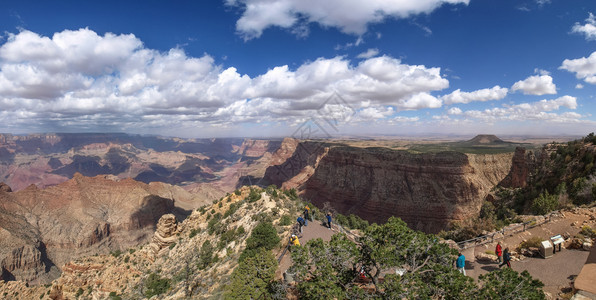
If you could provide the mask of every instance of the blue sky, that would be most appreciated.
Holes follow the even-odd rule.
[[[223,0],[215,1],[4,1],[0,5],[0,132],[18,133],[49,132],[126,132],[188,137],[235,136],[275,137],[291,135],[301,137],[355,135],[474,134],[480,133],[549,135],[590,133],[596,126],[596,17],[596,2],[589,0],[405,0],[401,1],[309,0]]]

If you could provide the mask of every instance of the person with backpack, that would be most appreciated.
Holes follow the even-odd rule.
[[[293,246],[300,246],[300,243],[298,237],[296,235],[292,234],[292,236],[290,238],[290,245]]]
[[[298,217],[297,220],[299,227],[299,232],[302,233],[302,226],[306,225],[305,224],[305,220],[301,217]]]
[[[327,225],[330,230],[331,230],[331,226],[332,218],[330,212],[328,212],[326,216],[327,221]]]
[[[504,250],[503,259],[503,264],[502,262],[499,266],[500,269],[503,265],[507,265],[510,269],[511,268],[511,264],[510,263],[511,259],[511,255],[509,251],[509,248],[507,248]]]
[[[502,247],[500,242],[498,242],[496,246],[495,253],[497,256],[499,265],[502,261]]]

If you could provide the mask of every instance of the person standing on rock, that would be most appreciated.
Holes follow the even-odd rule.
[[[466,276],[465,265],[465,256],[460,252],[457,259],[456,260],[456,266],[457,270],[465,276]]]
[[[500,269],[503,265],[507,265],[510,269],[511,267],[511,263],[510,265],[511,258],[510,251],[509,253],[509,248],[506,248],[504,251],[503,260],[503,264],[502,262],[499,266]]]
[[[331,226],[332,218],[330,212],[328,212],[326,216],[327,220],[327,224],[329,229],[331,230]]]
[[[500,242],[498,242],[496,246],[495,252],[497,256],[498,260],[499,265],[502,261],[502,247]]]
[[[299,232],[302,233],[302,226],[306,225],[305,224],[305,220],[301,217],[299,216],[297,219],[298,224],[299,228]]]

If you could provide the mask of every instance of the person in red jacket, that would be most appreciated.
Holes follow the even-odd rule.
[[[498,263],[500,264],[502,261],[502,247],[500,242],[498,242],[496,246],[496,248],[495,252],[498,258]]]

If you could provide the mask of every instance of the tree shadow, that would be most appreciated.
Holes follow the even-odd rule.
[[[495,271],[500,269],[499,267],[499,263],[489,262],[484,262],[476,261],[476,265],[477,263],[480,267],[480,269],[490,272]]]

